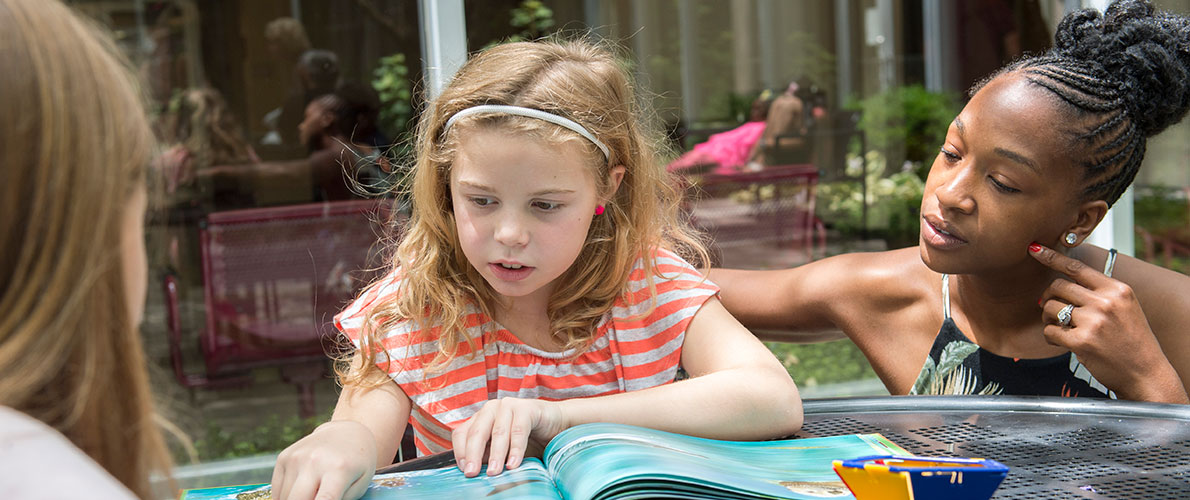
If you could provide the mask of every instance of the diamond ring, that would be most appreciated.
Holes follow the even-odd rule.
[[[1058,324],[1063,327],[1068,327],[1070,324],[1072,316],[1072,310],[1076,307],[1072,304],[1068,304],[1060,310],[1057,314]]]

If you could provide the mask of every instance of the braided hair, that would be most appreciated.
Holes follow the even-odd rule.
[[[1084,180],[1087,184],[1082,194],[1088,200],[1103,199],[1111,206],[1133,181],[1143,159],[1147,139],[1182,119],[1190,106],[1190,18],[1154,10],[1149,0],[1122,0],[1111,3],[1103,14],[1093,9],[1084,9],[1068,14],[1057,27],[1054,47],[1043,54],[1024,58],[1008,65],[973,87],[972,94],[998,75],[1020,71],[1028,81],[1050,91],[1066,104],[1076,123],[1082,123],[1084,128],[1075,138],[1074,150],[1086,152],[1080,164],[1085,168]]]

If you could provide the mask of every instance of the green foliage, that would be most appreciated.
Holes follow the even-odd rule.
[[[1138,188],[1134,201],[1134,220],[1136,225],[1152,232],[1160,232],[1171,229],[1190,226],[1190,201],[1180,197],[1182,189],[1178,188],[1165,186],[1149,186],[1142,190]]]
[[[316,427],[330,418],[329,408],[323,415],[306,418],[292,416],[283,420],[276,415],[271,415],[255,428],[243,431],[228,430],[216,422],[209,421],[201,439],[196,440],[194,444],[200,461],[204,462],[212,460],[226,459],[278,452],[313,431]],[[186,458],[178,457],[179,463],[185,462]]]
[[[553,11],[538,0],[523,0],[519,6],[511,10],[511,16],[510,25],[515,28],[520,28],[522,32],[513,36],[511,41],[533,40],[548,35],[554,26]]]
[[[803,387],[876,378],[875,374],[863,353],[849,339],[830,342],[810,344],[797,344],[778,342],[765,343],[786,368],[799,386]]]
[[[947,129],[959,110],[957,98],[951,94],[930,92],[920,85],[909,85],[895,88],[859,101],[858,106],[863,115],[856,127],[864,133],[868,147],[890,156],[903,148],[905,160],[915,163],[918,176],[923,179],[933,158],[937,156],[939,148],[945,140]]]
[[[866,164],[866,179],[868,212],[867,228],[871,233],[887,240],[891,249],[910,245],[917,241],[920,227],[919,218],[920,207],[924,189],[924,181],[914,172],[913,163],[905,162],[899,171],[886,175],[888,161],[883,154],[877,151],[869,151],[862,159],[854,155],[848,155],[847,175],[851,177],[865,176],[864,168]],[[819,214],[823,221],[844,234],[851,235],[858,233],[863,227],[864,192],[859,182],[846,181],[819,184],[817,192],[817,199]]]
[[[520,4],[511,10],[509,25],[520,30],[520,31],[502,40],[493,41],[485,45],[485,49],[498,44],[505,43],[536,40],[547,36],[551,34],[556,23],[553,17],[553,11],[540,0],[523,0]]]
[[[403,136],[406,132],[413,111],[411,103],[412,91],[412,85],[409,78],[409,71],[406,61],[406,56],[402,53],[397,53],[381,58],[379,64],[373,72],[372,85],[381,100],[380,119],[381,128],[397,137]]]

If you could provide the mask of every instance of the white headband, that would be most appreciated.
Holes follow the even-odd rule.
[[[610,160],[609,148],[581,125],[567,118],[540,110],[518,106],[502,105],[478,105],[458,112],[448,119],[444,128],[444,133],[448,131],[456,120],[473,114],[492,113],[499,113],[523,116],[543,120],[561,126],[579,134],[590,141],[600,149],[604,155],[606,160]]]

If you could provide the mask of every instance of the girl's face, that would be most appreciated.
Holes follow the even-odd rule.
[[[462,250],[471,264],[499,294],[511,298],[533,297],[545,301],[554,288],[554,281],[571,266],[583,248],[599,197],[594,176],[582,149],[574,142],[552,145],[517,134],[484,129],[463,133],[451,171],[450,186],[456,226]]]
[[[1074,161],[1075,152],[1068,146],[1077,129],[1059,111],[1047,90],[1032,84],[1019,74],[1009,73],[995,78],[976,94],[950,126],[946,140],[932,166],[926,183],[921,209],[920,253],[924,262],[935,272],[958,274],[987,272],[1012,267],[1028,259],[1027,246],[1034,241],[1050,246],[1057,245],[1062,235],[1078,222],[1080,209],[1077,197],[1083,185],[1081,169]]]

